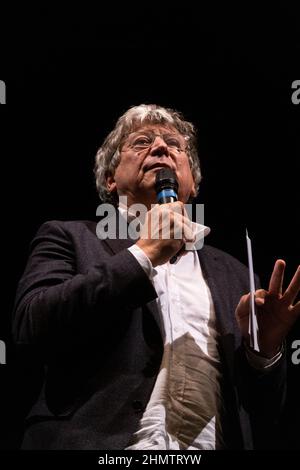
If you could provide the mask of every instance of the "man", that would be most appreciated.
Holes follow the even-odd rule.
[[[140,105],[130,109],[122,116],[97,153],[95,171],[97,185],[101,199],[117,207],[120,196],[128,202],[119,209],[121,217],[116,217],[117,235],[134,216],[130,209],[133,204],[143,204],[148,211],[138,240],[118,236],[104,239],[98,239],[96,223],[84,221],[72,222],[51,221],[42,226],[32,243],[30,259],[19,285],[15,307],[14,330],[16,342],[33,346],[44,363],[44,382],[40,394],[27,419],[23,449],[246,449],[271,445],[284,399],[285,374],[284,337],[300,313],[299,302],[293,306],[300,286],[300,269],[295,275],[286,291],[282,293],[284,262],[279,259],[275,265],[268,291],[258,289],[256,296],[260,352],[253,352],[249,345],[248,324],[249,306],[248,269],[231,256],[206,245],[201,250],[184,252],[185,242],[194,243],[193,227],[183,206],[196,195],[200,177],[194,127],[177,112],[154,105]],[[178,182],[178,202],[156,205],[155,177],[162,167],[174,171]],[[168,238],[163,237],[166,220],[171,228]],[[169,263],[175,255],[178,262]]]

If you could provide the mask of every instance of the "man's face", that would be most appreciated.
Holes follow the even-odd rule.
[[[172,170],[176,173],[179,186],[178,193],[178,199],[186,204],[190,196],[196,196],[195,186],[190,167],[188,156],[186,152],[187,143],[184,137],[174,128],[170,126],[160,125],[144,125],[128,135],[125,139],[121,148],[121,155],[120,162],[116,170],[114,175],[107,178],[107,185],[109,192],[117,191],[119,195],[127,196],[128,200],[128,205],[135,203],[140,203],[144,204],[149,208],[151,204],[156,204],[155,182],[156,174],[160,169],[166,167]]]

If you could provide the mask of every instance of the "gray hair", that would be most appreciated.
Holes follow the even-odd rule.
[[[125,135],[135,130],[145,123],[150,124],[163,124],[171,126],[178,130],[181,134],[187,137],[188,142],[187,153],[196,188],[197,189],[201,179],[201,174],[197,148],[196,133],[194,125],[190,122],[186,121],[181,113],[169,108],[165,108],[154,104],[147,105],[143,104],[129,108],[119,119],[114,128],[105,139],[102,145],[97,152],[95,160],[95,166],[94,171],[96,179],[96,184],[100,197],[103,202],[110,202],[117,203],[118,196],[109,192],[106,186],[106,179],[109,175],[113,175],[120,161],[120,145]]]

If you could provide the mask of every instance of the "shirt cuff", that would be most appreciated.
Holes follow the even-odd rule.
[[[151,281],[153,278],[157,273],[150,260],[147,256],[143,250],[136,245],[135,244],[128,248],[128,249],[136,259],[145,272]]]
[[[270,370],[279,362],[282,357],[284,349],[284,346],[282,345],[280,350],[276,355],[271,358],[266,358],[259,355],[255,353],[251,350],[247,344],[245,344],[245,346],[246,356],[249,364],[254,368],[260,370]]]

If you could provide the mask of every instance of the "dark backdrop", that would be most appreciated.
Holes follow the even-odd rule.
[[[198,200],[205,204],[205,223],[213,229],[207,242],[229,252],[246,263],[245,226],[249,230],[253,243],[255,269],[266,288],[275,258],[280,257],[287,261],[287,279],[291,277],[299,262],[299,154],[300,107],[291,102],[292,82],[300,78],[300,45],[296,11],[284,5],[263,11],[261,7],[249,10],[214,6],[198,11],[195,2],[184,6],[141,5],[137,7],[112,5],[110,10],[99,8],[88,11],[76,8],[55,10],[44,7],[34,10],[27,6],[4,16],[1,42],[3,46],[0,76],[7,84],[7,105],[1,107],[2,224],[2,305],[0,321],[0,338],[7,343],[7,365],[0,365],[3,447],[16,448],[21,438],[21,421],[30,404],[37,376],[29,356],[17,361],[10,337],[10,318],[17,282],[25,266],[29,243],[40,224],[49,219],[63,219],[94,218],[98,201],[93,178],[94,156],[98,147],[117,119],[129,106],[144,103],[156,103],[178,109],[197,125],[199,132],[199,146],[203,177]],[[299,448],[299,366],[291,363],[291,342],[300,338],[299,320],[288,339],[288,404],[282,428],[282,448]]]

